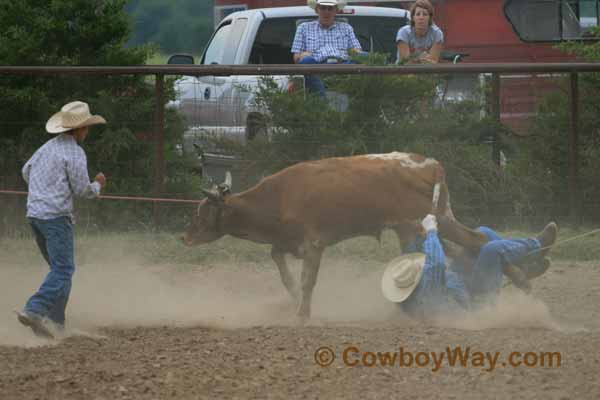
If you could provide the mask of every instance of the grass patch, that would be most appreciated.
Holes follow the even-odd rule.
[[[138,233],[102,233],[76,234],[76,264],[95,263],[116,263],[133,258],[143,263],[163,263],[187,265],[222,263],[257,263],[271,266],[270,246],[237,239],[230,237],[226,237],[209,244],[193,247],[185,247],[176,234],[162,232],[156,233],[150,232]],[[323,258],[347,258],[357,260],[366,264],[377,263],[385,263],[401,253],[395,235],[390,232],[385,232],[379,244],[374,238],[362,237],[347,240],[326,249]],[[554,260],[588,261],[600,260],[600,232],[560,244],[561,242],[592,231],[564,228],[559,231],[558,245],[552,250],[551,255]],[[23,265],[39,264],[41,256],[31,235],[23,234],[16,237],[0,239],[0,262]],[[503,237],[530,237],[536,233],[521,231],[500,232]]]

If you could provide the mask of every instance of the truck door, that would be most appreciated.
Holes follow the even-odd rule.
[[[234,121],[231,92],[236,80],[236,76],[206,76],[197,78],[195,96],[197,101],[199,126],[222,128],[233,125]],[[205,65],[218,64],[233,64],[241,38],[247,24],[247,18],[238,18],[223,23],[214,34],[200,62]]]

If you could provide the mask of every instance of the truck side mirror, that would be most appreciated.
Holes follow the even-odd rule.
[[[194,58],[192,55],[184,54],[177,54],[170,56],[168,59],[167,64],[187,65],[194,64]]]

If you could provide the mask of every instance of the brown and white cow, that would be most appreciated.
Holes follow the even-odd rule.
[[[279,269],[282,281],[289,293],[299,302],[298,317],[309,318],[312,293],[316,281],[322,254],[325,248],[342,240],[363,235],[379,237],[383,229],[393,229],[401,242],[412,240],[420,228],[420,220],[431,211],[435,184],[439,182],[439,199],[437,189],[435,195],[438,206],[434,211],[442,221],[439,228],[441,236],[475,251],[486,241],[485,236],[462,225],[455,220],[450,207],[448,191],[444,181],[444,170],[438,161],[421,155],[395,152],[387,154],[376,154],[326,159],[298,163],[261,180],[256,186],[238,194],[229,194],[230,181],[203,192],[208,196],[200,203],[191,225],[184,235],[184,242],[189,245],[211,242],[227,235],[260,243],[272,244],[271,256]],[[285,258],[287,252],[303,259],[300,288],[296,283],[287,266]]]

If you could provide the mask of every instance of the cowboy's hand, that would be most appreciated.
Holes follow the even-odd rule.
[[[422,220],[421,224],[426,232],[435,231],[437,231],[437,222],[436,218],[433,214],[429,214]]]
[[[103,188],[106,184],[106,179],[103,173],[98,173],[95,178],[94,180],[100,184],[101,188]]]

